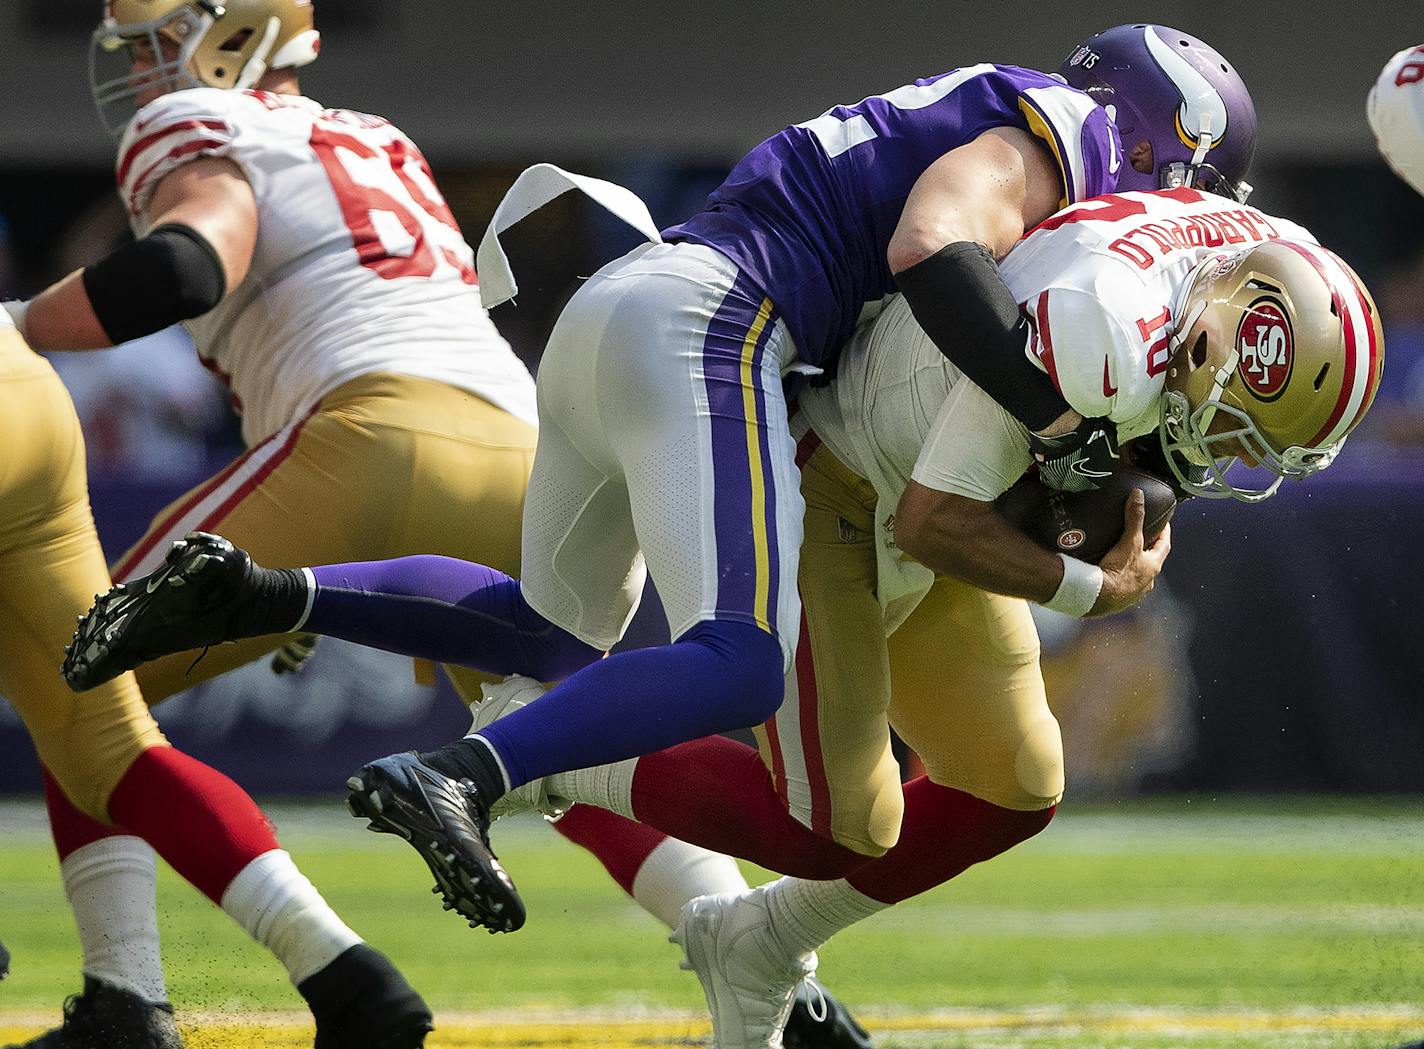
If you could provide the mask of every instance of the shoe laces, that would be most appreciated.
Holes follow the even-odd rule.
[[[211,646],[204,646],[199,653],[193,660],[185,672],[185,676],[191,673],[208,654]]]
[[[799,983],[805,986],[807,991],[807,1011],[812,1020],[818,1023],[825,1023],[829,1016],[829,1004],[823,988],[811,973],[802,977]]]

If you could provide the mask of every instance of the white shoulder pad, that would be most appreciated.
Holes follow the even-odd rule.
[[[116,170],[119,192],[131,215],[138,215],[146,208],[153,191],[162,178],[182,164],[202,156],[222,156],[229,150],[236,134],[233,118],[234,103],[243,93],[207,88],[198,88],[164,95],[143,107],[129,124],[119,147]]]
[[[1115,267],[1100,274],[1092,288],[1051,286],[1025,304],[1032,330],[1028,350],[1047,372],[1068,404],[1084,417],[1105,417],[1120,423],[1143,414],[1161,391],[1168,355],[1170,314],[1165,302],[1146,302],[1143,285],[1120,277]]]

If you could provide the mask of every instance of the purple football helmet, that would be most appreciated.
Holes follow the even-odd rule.
[[[1253,103],[1243,81],[1221,55],[1202,40],[1164,25],[1132,24],[1107,29],[1076,47],[1057,71],[1069,85],[1088,93],[1117,123],[1129,162],[1123,165],[1117,188],[1127,191],[1193,186],[1244,201],[1251,188],[1244,180],[1254,152],[1257,123]],[[1151,162],[1147,165],[1144,150],[1133,152],[1143,140],[1151,144]]]

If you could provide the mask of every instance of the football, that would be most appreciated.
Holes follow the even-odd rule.
[[[1132,467],[1122,467],[1102,481],[1098,489],[1075,493],[1057,491],[1043,484],[1032,471],[997,499],[994,505],[1017,527],[1043,548],[1096,564],[1122,537],[1124,507],[1130,491],[1135,488],[1144,491],[1144,536],[1148,544],[1157,537],[1173,515],[1177,501],[1171,486],[1152,474]]]

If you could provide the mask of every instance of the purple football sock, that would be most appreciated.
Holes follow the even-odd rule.
[[[465,666],[495,674],[524,674],[542,681],[557,680],[600,658],[603,653],[546,620],[530,607],[521,594],[518,581],[497,570],[478,564],[435,555],[418,555],[390,560],[322,566],[311,569],[319,585],[309,614],[301,629],[424,659]]]
[[[784,695],[783,657],[779,641],[767,631],[741,622],[710,621],[699,624],[673,644],[618,653],[585,667],[530,704],[481,730],[479,734],[499,758],[512,789],[539,776],[617,761],[709,735],[759,724],[776,712]],[[442,753],[469,746],[484,749],[476,740],[461,740],[442,749]]]

